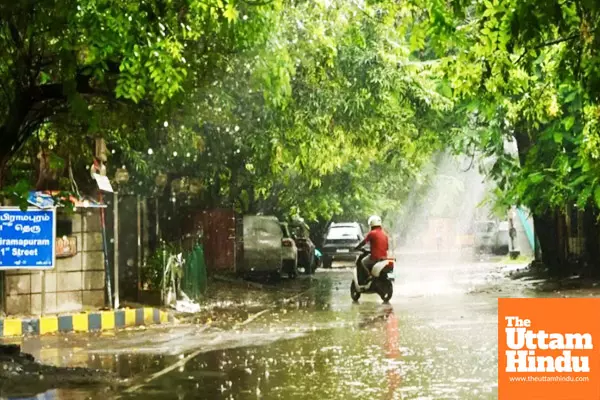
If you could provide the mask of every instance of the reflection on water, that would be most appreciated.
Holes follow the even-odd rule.
[[[94,393],[87,390],[78,390],[68,389],[70,390],[54,389],[56,390],[51,390],[35,395],[36,396],[22,397],[13,396],[6,397],[7,400],[77,400],[90,398]],[[5,398],[0,396],[1,400]]]
[[[44,393],[39,394],[35,396],[29,397],[9,397],[6,399],[11,400],[52,400],[59,399],[58,394],[58,390],[51,390]]]
[[[387,375],[388,383],[388,389],[384,397],[385,400],[390,400],[394,398],[394,394],[401,383],[401,375],[400,368],[398,364],[400,357],[399,324],[392,307],[387,311],[387,318],[385,326],[386,337],[385,346],[385,356],[389,363]]]

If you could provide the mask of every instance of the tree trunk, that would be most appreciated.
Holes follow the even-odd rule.
[[[13,153],[8,151],[8,149],[4,149],[0,148],[0,191],[4,188],[8,182],[10,178],[10,174],[9,163],[11,160]],[[0,135],[2,135],[2,130],[0,127]]]
[[[597,219],[598,219],[598,210],[592,205],[588,205],[584,212],[583,219],[583,231],[585,243],[585,249],[586,261],[591,270],[590,272],[594,275],[600,274],[600,250],[599,246],[600,230]]]
[[[249,213],[256,213],[257,209],[257,204],[255,191],[254,187],[251,186],[247,188],[248,198],[248,203],[247,210],[245,210]]]
[[[219,173],[216,173],[214,177],[214,182],[211,186],[209,193],[209,198],[207,203],[210,209],[213,209],[220,205],[221,178]]]
[[[234,164],[233,156],[230,159],[229,165],[231,165],[230,169],[229,192],[229,203],[228,207],[235,209],[236,201],[239,197],[241,192],[238,186],[238,166]],[[243,210],[243,205],[240,201],[240,210]]]
[[[0,159],[0,189],[1,191],[4,187],[4,181],[6,176],[5,173],[6,169],[6,165],[8,160],[2,159]]]
[[[518,154],[521,167],[525,164],[527,154],[531,146],[531,140],[528,135],[529,134],[519,131],[514,136],[517,146]]]
[[[8,107],[8,113],[4,125],[0,126],[0,168],[5,168],[7,164],[14,154],[19,151],[22,146],[26,141],[40,125],[42,120],[41,117],[28,119],[31,108],[33,104],[29,93],[17,90],[14,94],[14,99]]]
[[[537,234],[537,230],[534,236],[534,260],[537,262],[542,262],[542,254],[541,247],[539,239],[539,237]]]
[[[558,243],[559,259],[561,268],[560,272],[567,270],[569,265],[569,239],[568,228],[565,214],[558,210],[556,210],[555,213],[557,221],[558,229]]]
[[[534,223],[537,240],[534,237],[536,260],[538,260],[541,252],[541,260],[547,267],[550,275],[558,276],[563,273],[567,272],[568,244],[568,235],[566,231],[566,225],[565,216],[557,210],[552,210],[541,214],[537,214],[533,212]],[[519,160],[522,167],[525,163],[528,152],[532,146],[532,140],[525,127],[521,127],[514,135],[517,145]]]
[[[566,272],[567,260],[567,241],[566,241],[564,217],[558,210],[550,211],[540,215],[534,215],[534,221],[541,249],[542,257],[542,261],[547,268],[550,276],[558,276]]]

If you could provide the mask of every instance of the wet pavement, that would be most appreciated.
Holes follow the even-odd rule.
[[[34,398],[71,399],[308,399],[497,399],[497,297],[529,297],[537,294],[522,283],[508,280],[499,263],[490,262],[460,262],[447,255],[413,255],[400,258],[394,296],[389,305],[384,305],[377,295],[363,295],[358,304],[352,303],[349,294],[351,269],[319,270],[314,277],[304,277],[295,282],[283,281],[278,289],[240,288],[213,293],[215,301],[206,306],[203,312],[178,326],[141,329],[101,335],[71,335],[15,340],[42,362],[63,366],[83,366],[105,369],[116,373],[124,380],[116,387],[85,387],[54,390]],[[22,395],[11,398],[27,398]]]

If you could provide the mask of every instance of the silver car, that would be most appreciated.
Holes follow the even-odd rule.
[[[281,228],[283,236],[282,241],[282,268],[283,272],[287,273],[290,278],[296,278],[298,274],[298,249],[296,244],[290,232],[289,227],[287,223],[281,223]]]
[[[507,254],[509,246],[509,231],[508,222],[503,221],[499,223],[491,220],[486,221],[479,221],[475,223],[474,246],[476,252],[479,253],[485,252],[499,254]]]
[[[243,259],[241,272],[245,274],[269,274],[275,277],[280,275],[283,259],[282,243],[283,237],[282,229],[279,220],[273,216],[260,216],[248,215],[243,217],[243,238],[242,255]]]
[[[475,223],[474,248],[479,252],[492,252],[495,246],[495,241],[497,229],[497,225],[495,221],[479,221]]]
[[[510,229],[508,221],[503,221],[498,224],[498,228],[496,236],[495,251],[498,254],[506,255],[509,251],[510,247],[510,235],[509,231]]]

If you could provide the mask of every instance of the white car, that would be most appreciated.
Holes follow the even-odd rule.
[[[498,225],[498,230],[496,236],[495,253],[504,255],[508,253],[510,249],[509,221],[501,221]]]
[[[247,215],[243,217],[242,258],[238,272],[244,275],[263,275],[267,274],[273,277],[279,277],[281,272],[282,262],[282,240],[283,236],[279,220],[274,216],[265,216]]]
[[[281,223],[280,222],[283,236],[282,241],[282,270],[292,279],[296,278],[298,274],[298,249],[296,244],[292,237],[287,223]]]
[[[475,230],[474,241],[475,249],[478,254],[482,252],[487,252],[502,255],[509,253],[509,244],[510,240],[509,233],[509,225],[507,221],[495,222],[497,221],[479,221],[475,223]]]

